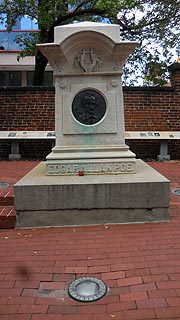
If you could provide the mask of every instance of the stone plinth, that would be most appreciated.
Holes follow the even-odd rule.
[[[15,203],[17,218],[17,223],[16,227],[34,227],[57,226],[87,225],[98,224],[125,223],[159,221],[167,221],[169,217],[169,181],[164,177],[142,161],[137,159],[137,172],[134,174],[114,174],[74,176],[45,176],[46,166],[45,161],[40,164],[15,185]]]

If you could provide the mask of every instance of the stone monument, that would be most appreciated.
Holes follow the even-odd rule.
[[[88,22],[56,27],[54,35],[54,43],[42,44],[37,46],[47,58],[53,69],[56,93],[55,104],[55,118],[56,144],[46,161],[41,163],[15,186],[15,202],[17,217],[17,227],[24,227],[91,224],[102,223],[111,223],[151,221],[160,221],[168,219],[169,198],[169,181],[140,160],[135,160],[135,154],[131,152],[125,142],[124,110],[121,78],[123,66],[128,56],[136,47],[137,43],[120,41],[119,26]]]
[[[47,58],[54,71],[56,94],[56,145],[51,154],[47,157],[46,172],[49,175],[77,174],[78,172],[102,174],[107,173],[135,172],[136,163],[134,154],[128,150],[124,140],[124,117],[123,98],[121,81],[122,69],[126,59],[138,43],[130,42],[120,42],[119,26],[88,22],[79,23],[55,28],[54,41],[56,42],[52,44],[44,44],[37,46]]]

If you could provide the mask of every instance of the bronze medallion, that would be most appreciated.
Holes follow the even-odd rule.
[[[106,295],[107,291],[107,287],[105,283],[101,280],[97,278],[91,277],[85,277],[74,280],[69,286],[68,289],[69,296],[75,300],[82,302],[91,302],[96,301],[100,299]]]
[[[72,104],[72,112],[76,120],[83,124],[88,125],[92,125],[98,123],[104,116],[106,112],[106,103],[104,98],[101,94],[94,90],[84,90],[80,92],[75,96],[75,97]]]

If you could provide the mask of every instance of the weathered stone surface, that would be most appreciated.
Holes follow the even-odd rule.
[[[160,221],[168,219],[169,205],[169,181],[141,160],[137,160],[137,174],[109,175],[85,175],[81,177],[77,176],[45,176],[45,163],[40,164],[15,185],[15,204],[17,215],[17,227],[52,226],[111,223],[143,222],[144,221]]]

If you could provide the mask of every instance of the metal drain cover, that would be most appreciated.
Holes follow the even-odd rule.
[[[180,188],[179,188],[172,190],[172,193],[175,195],[180,196]]]
[[[107,287],[105,283],[102,281],[96,278],[92,277],[84,277],[74,281],[69,285],[68,290],[70,297],[78,301],[85,302],[90,302],[95,301],[100,299],[105,295],[107,291]]]
[[[5,182],[0,182],[0,188],[8,188],[9,187],[9,183]]]

